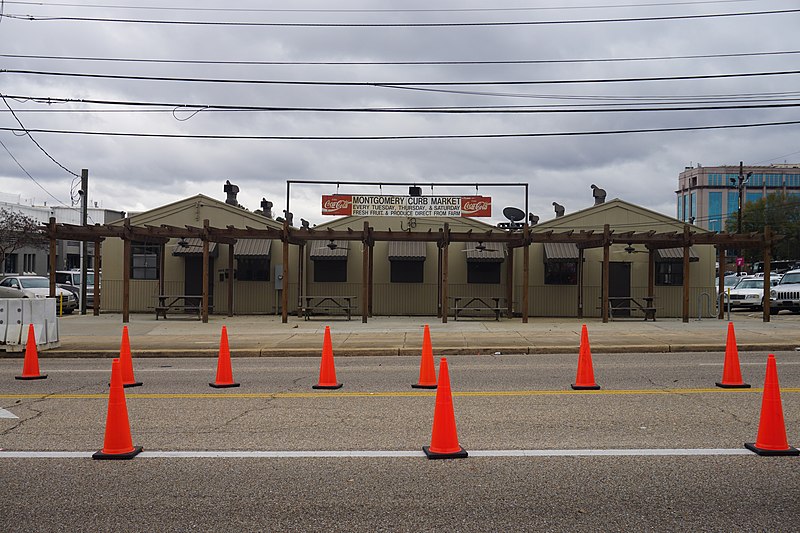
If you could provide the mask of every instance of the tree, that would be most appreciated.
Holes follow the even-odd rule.
[[[41,249],[46,247],[47,241],[43,228],[36,220],[21,213],[0,208],[0,272],[5,272],[6,258],[17,250],[26,247],[32,247]]]
[[[767,224],[773,233],[783,235],[783,239],[777,242],[772,250],[772,259],[800,259],[800,196],[775,193],[755,201],[746,203],[742,211],[742,233],[763,232]],[[736,213],[726,221],[726,232],[736,232],[738,223]],[[745,256],[748,261],[763,259],[757,250],[747,250]]]

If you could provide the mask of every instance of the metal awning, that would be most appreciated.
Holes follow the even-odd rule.
[[[309,253],[309,258],[312,260],[346,260],[348,255],[349,243],[348,241],[315,240],[311,242]],[[336,247],[329,246],[332,242]]]
[[[194,256],[203,256],[203,241],[199,238],[187,238],[185,239],[180,239],[174,246],[172,253],[173,256],[181,257]],[[216,242],[209,242],[209,257],[218,257],[218,248]]]
[[[419,241],[390,241],[388,244],[388,260],[426,260],[426,243]]]
[[[491,243],[484,245],[486,249],[477,248],[475,244],[467,242],[464,249],[467,262],[503,262],[505,258],[505,245],[500,243]]]
[[[683,248],[663,248],[656,250],[655,257],[656,261],[667,262],[679,262],[683,261]],[[695,262],[699,261],[699,257],[696,253],[693,247],[689,247],[689,258],[690,262]]]
[[[545,261],[550,262],[576,262],[579,258],[579,251],[577,245],[574,243],[544,243],[544,253]]]
[[[269,257],[271,249],[271,239],[239,239],[234,246],[234,255],[236,258],[243,257]]]

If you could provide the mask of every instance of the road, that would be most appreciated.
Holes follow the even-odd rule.
[[[0,418],[0,484],[4,505],[0,526],[1,531],[296,531],[319,530],[352,531],[647,530],[670,531],[796,530],[800,512],[800,458],[763,458],[742,450],[742,442],[756,440],[766,353],[740,353],[743,377],[755,390],[724,390],[713,387],[722,375],[722,353],[594,354],[595,375],[600,392],[571,392],[577,355],[452,356],[448,358],[459,441],[471,454],[464,460],[426,461],[420,449],[430,442],[435,393],[410,389],[418,376],[418,357],[337,357],[336,374],[345,387],[337,391],[314,391],[320,361],[310,358],[233,358],[233,373],[241,388],[213,390],[215,359],[135,359],[136,377],[144,386],[125,390],[133,439],[146,452],[131,461],[91,461],[89,455],[102,447],[110,362],[102,359],[46,359],[39,361],[47,380],[24,382],[12,379],[20,370],[20,360],[0,360],[0,407],[15,418]],[[800,446],[800,352],[776,353],[789,443]],[[42,452],[65,452],[43,459]],[[31,452],[9,458],[8,451]],[[209,458],[209,451],[228,455]]]

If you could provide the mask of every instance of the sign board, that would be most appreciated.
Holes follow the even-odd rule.
[[[479,196],[403,196],[381,195],[364,196],[356,195],[322,195],[322,215],[367,216],[433,217],[491,217],[491,197]]]
[[[736,266],[739,267],[744,266],[744,258],[742,257],[737,257],[736,260]]]

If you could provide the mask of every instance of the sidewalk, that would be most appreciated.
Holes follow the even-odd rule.
[[[337,317],[304,320],[290,316],[288,324],[282,324],[279,316],[243,316],[235,317],[211,316],[208,324],[189,318],[172,318],[158,321],[150,314],[133,314],[128,325],[133,355],[140,357],[217,357],[221,327],[226,325],[232,356],[265,357],[296,356],[318,357],[321,351],[324,328],[330,326],[335,356],[378,355],[419,355],[424,324],[429,324],[435,355],[476,354],[577,353],[582,323],[587,325],[593,353],[725,351],[727,320],[707,319],[692,319],[686,325],[679,319],[660,319],[656,322],[633,319],[617,320],[604,324],[598,319],[532,318],[524,325],[519,318],[500,320],[466,319],[443,324],[434,317],[373,317],[365,325],[357,317],[350,321]],[[40,353],[40,357],[110,357],[118,355],[123,324],[119,314],[105,314],[98,317],[77,315],[61,318],[60,329],[61,347]],[[759,313],[733,313],[732,318],[740,351],[782,351],[800,349],[800,315],[773,315],[770,323],[762,322]],[[5,357],[21,357],[19,353]]]

